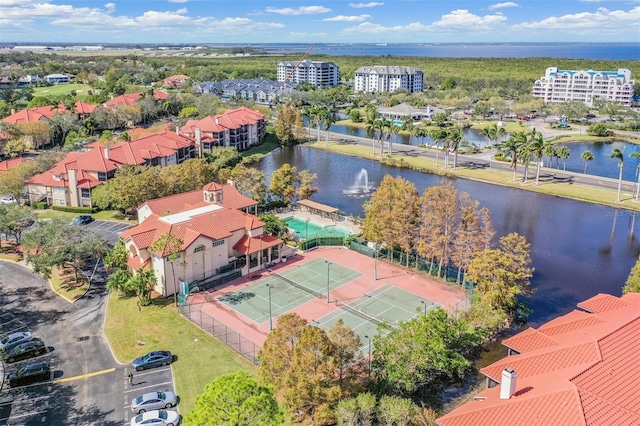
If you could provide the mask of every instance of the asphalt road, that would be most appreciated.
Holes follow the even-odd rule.
[[[49,352],[36,358],[11,364],[0,364],[0,378],[30,362],[42,360],[49,362],[53,372],[50,381],[12,389],[0,381],[0,424],[51,425],[90,425],[113,426],[128,425],[132,414],[130,408],[131,399],[140,394],[151,391],[174,390],[171,366],[134,374],[134,386],[129,385],[127,376],[131,370],[130,365],[119,364],[114,358],[104,337],[103,326],[107,292],[105,288],[106,274],[100,262],[86,265],[85,272],[92,277],[91,286],[87,294],[72,304],[54,294],[44,279],[22,265],[0,260],[0,337],[15,331],[30,331],[45,342]],[[99,233],[110,243],[117,241],[118,233],[132,225],[104,221],[94,221],[86,227]]]

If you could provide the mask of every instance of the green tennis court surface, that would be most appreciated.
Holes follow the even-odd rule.
[[[339,309],[311,322],[312,324],[327,330],[331,329],[340,319],[360,337],[361,343],[361,355],[366,355],[369,350],[368,346],[376,333],[379,324],[386,323],[393,327],[402,322],[441,306],[440,304],[390,284],[386,285],[348,304],[337,303]]]
[[[318,258],[299,266],[294,267],[279,274],[269,270],[264,271],[270,274],[258,282],[241,290],[221,296],[217,300],[252,320],[258,323],[263,323],[289,311],[315,298],[327,298],[327,293],[361,276],[361,273],[324,259]]]

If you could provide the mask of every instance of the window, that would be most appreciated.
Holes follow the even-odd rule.
[[[216,240],[212,242],[212,247],[215,247],[220,246],[225,244],[225,240]]]
[[[106,182],[108,177],[107,178],[107,173],[102,172],[98,172],[98,180],[101,182]]]
[[[82,188],[81,191],[81,197],[84,198],[90,198],[91,196],[91,191],[88,189]]]
[[[193,253],[201,252],[204,251],[204,246],[200,246],[196,247],[193,251]]]

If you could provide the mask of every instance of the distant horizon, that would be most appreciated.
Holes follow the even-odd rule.
[[[435,0],[427,1],[405,0],[357,1],[329,0],[236,0],[232,2],[196,0],[125,1],[121,0],[0,0],[0,45],[7,42],[34,44],[38,40],[54,40],[58,43],[127,43],[189,44],[206,43],[240,44],[257,43],[412,43],[421,39],[429,43],[500,43],[507,39],[514,44],[538,39],[542,42],[637,42],[640,31],[640,3],[636,0]]]

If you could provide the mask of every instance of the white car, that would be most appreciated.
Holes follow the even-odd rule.
[[[175,426],[179,424],[180,416],[176,411],[160,410],[155,410],[140,414],[131,419],[131,426]]]
[[[174,407],[177,403],[177,399],[175,394],[171,392],[149,392],[134,398],[131,403],[131,410],[136,414],[140,414],[148,411],[169,408]]]
[[[4,196],[1,198],[0,199],[0,204],[16,204],[17,202],[17,201],[13,196],[9,195],[8,196]]]

